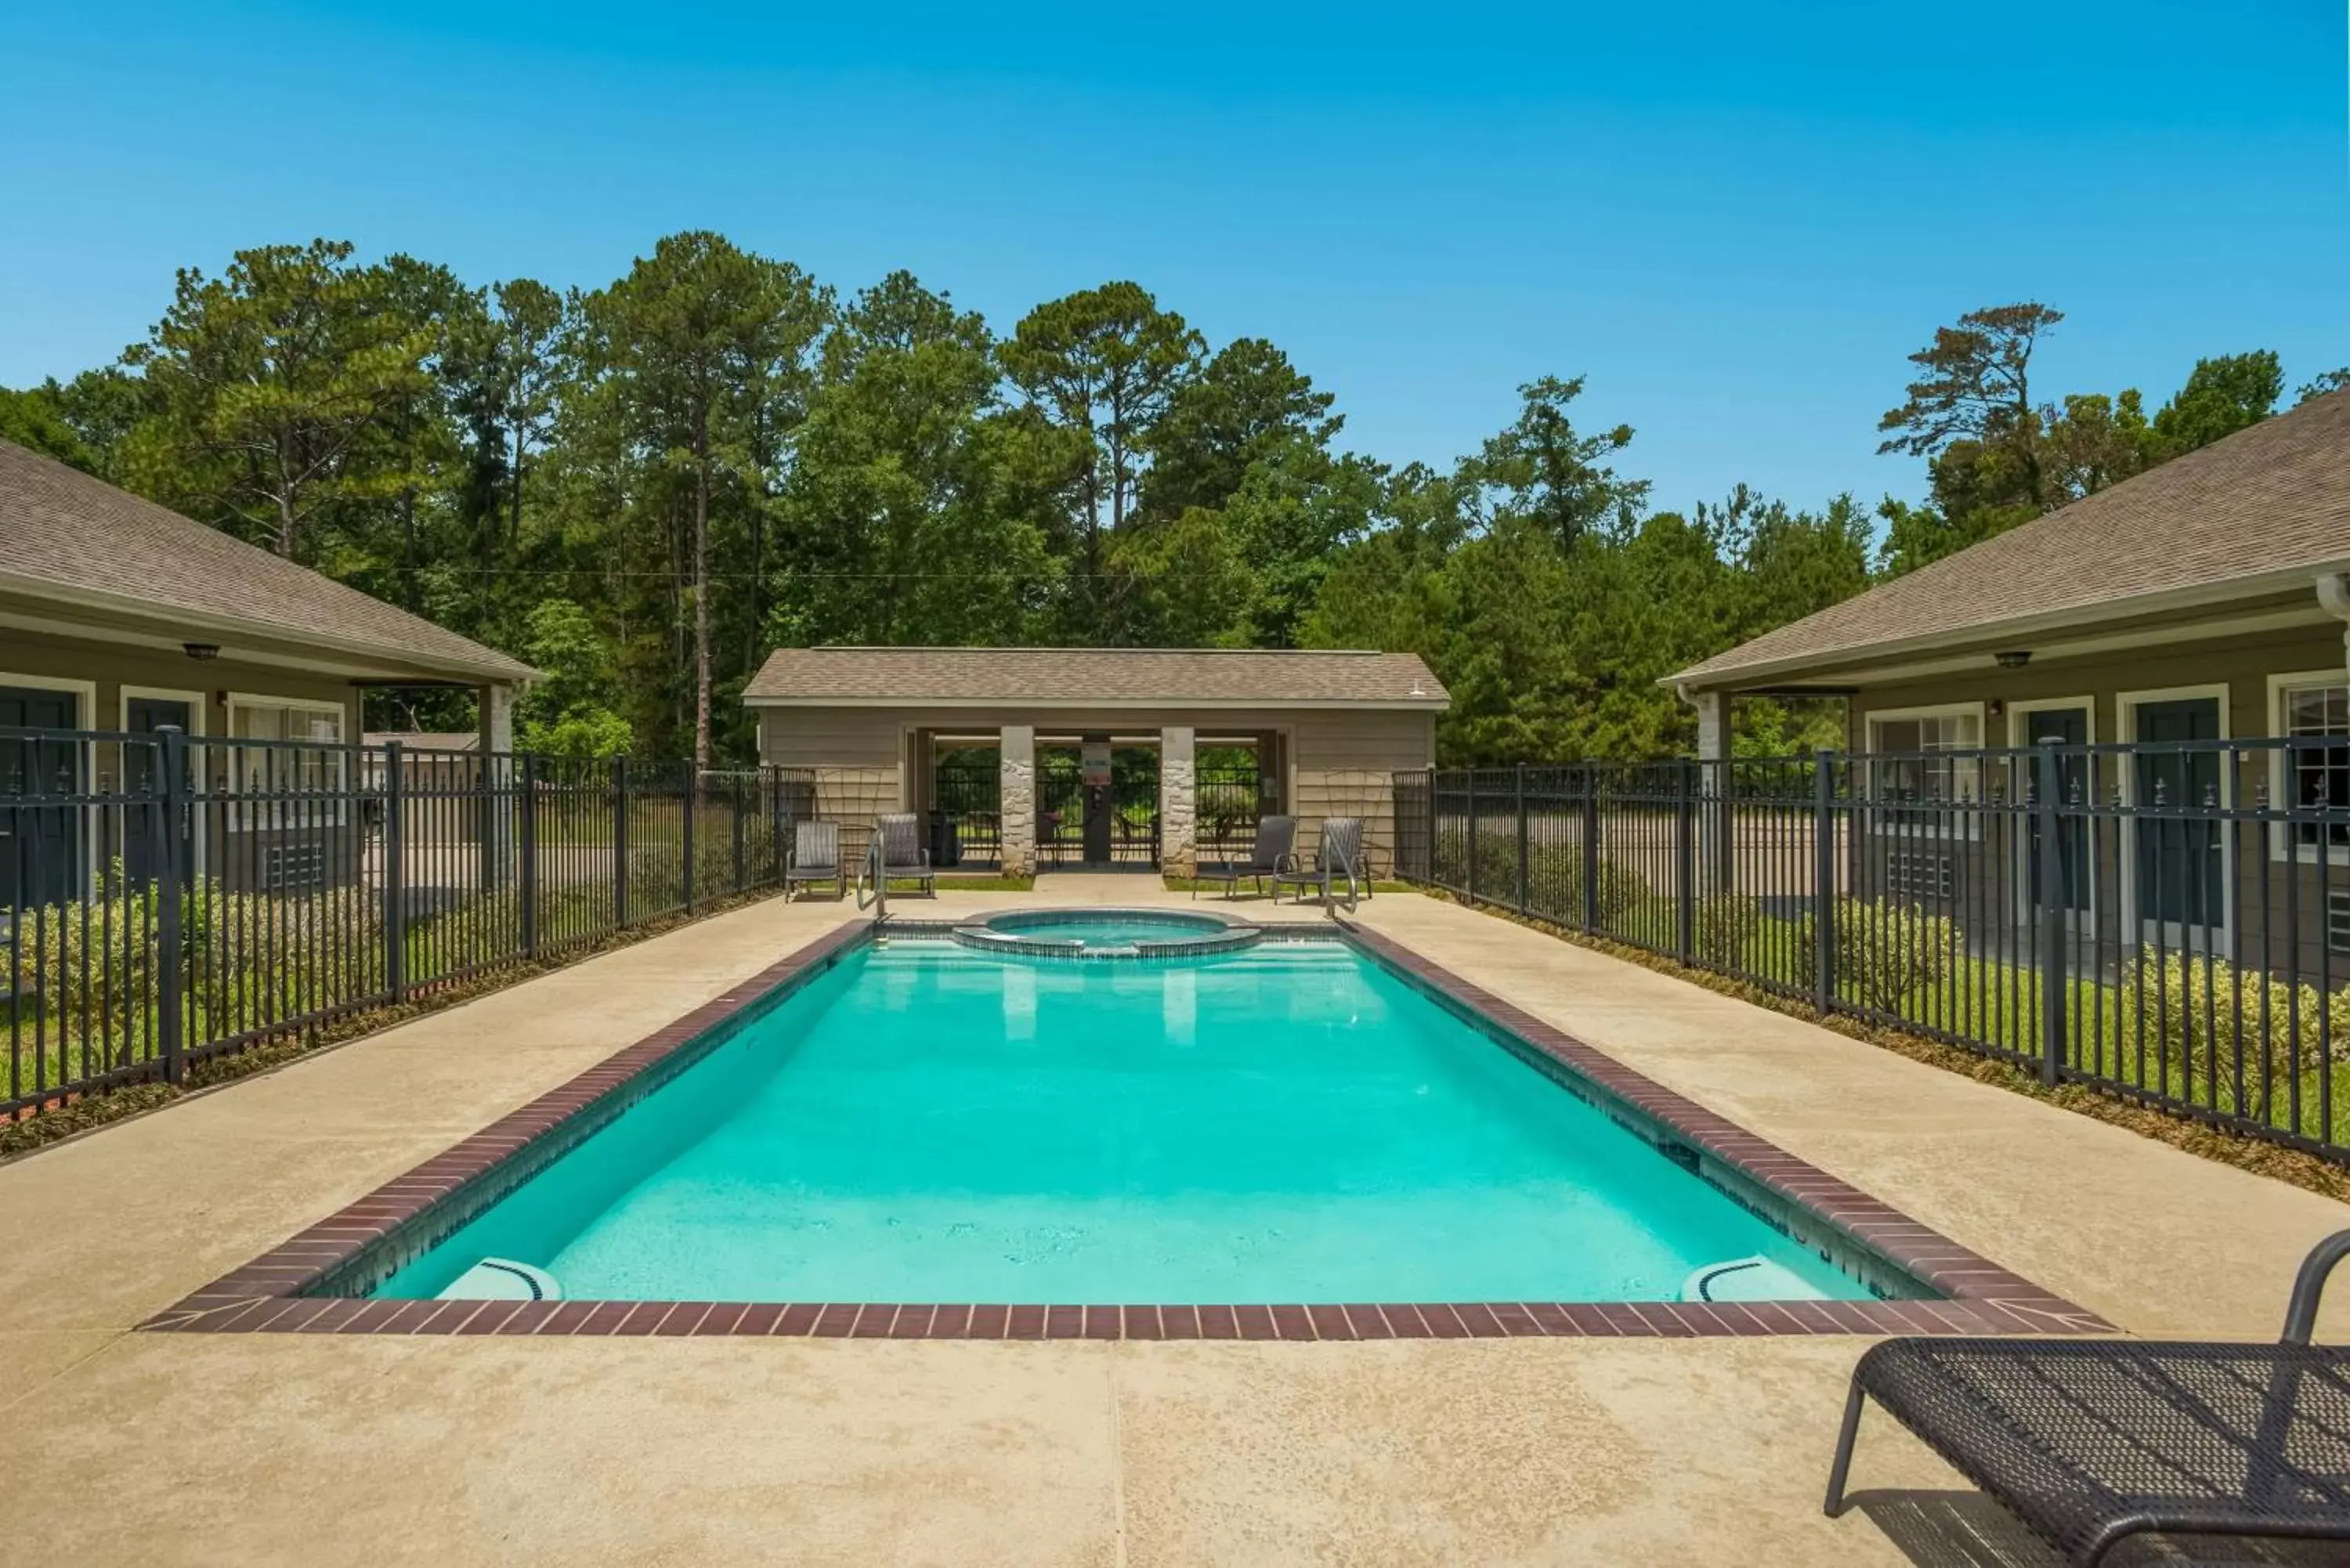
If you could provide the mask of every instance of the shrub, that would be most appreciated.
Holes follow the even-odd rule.
[[[1602,858],[1598,865],[1595,914],[1599,925],[1609,929],[1620,926],[1656,897],[1652,889],[1639,872],[1611,858]],[[1570,919],[1579,919],[1584,912],[1583,869],[1578,855],[1565,879],[1568,902],[1566,912]]]
[[[1928,914],[1922,907],[1845,897],[1835,900],[1834,974],[1839,992],[1848,988],[1866,1007],[1898,1015],[1905,1000],[1943,981],[1954,959],[1953,927],[1949,918]],[[1800,923],[1796,943],[1804,977],[1814,973],[1818,940],[1814,919],[1807,915]]]
[[[1693,939],[1699,961],[1726,968],[1742,968],[1746,950],[1762,922],[1761,906],[1751,897],[1728,892],[1701,897],[1693,912]]]
[[[2158,1060],[2183,1079],[2173,1090],[2220,1109],[2266,1118],[2283,1081],[2350,1055],[2350,989],[2327,995],[2312,984],[2294,985],[2257,970],[2240,971],[2225,960],[2149,949],[2143,949],[2120,979],[2116,1047],[2134,1060],[2142,1044],[2151,1068]],[[2244,1091],[2241,1105],[2235,1092],[2240,1051]]]
[[[372,891],[346,885],[279,895],[230,890],[214,878],[200,878],[180,895],[180,954],[192,1038],[262,1026],[286,1017],[361,1000],[380,984],[381,898]],[[19,909],[10,981],[16,996],[31,998],[78,1037],[107,1038],[123,1046],[152,1041],[159,982],[163,893],[151,882],[125,886],[118,867],[85,898]]]

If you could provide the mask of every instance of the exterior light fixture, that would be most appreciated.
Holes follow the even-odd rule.
[[[192,641],[183,644],[183,651],[192,659],[200,661],[209,661],[216,659],[221,650],[219,644]]]
[[[2030,650],[2004,650],[1995,654],[1995,660],[2000,668],[2007,670],[2017,670],[2026,667],[2032,657]]]

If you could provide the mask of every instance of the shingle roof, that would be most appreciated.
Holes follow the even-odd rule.
[[[991,648],[826,648],[776,649],[743,692],[746,701],[855,705],[912,703],[993,703],[1075,707],[1142,704],[1331,704],[1396,708],[1441,708],[1448,694],[1417,654],[1362,651]]]
[[[2077,613],[2083,621],[2130,612],[2130,602],[2166,593],[2241,582],[2248,593],[2279,574],[2350,563],[2350,390],[2327,395],[1722,653],[1671,679],[1696,681],[1752,670],[1795,669],[1878,648]]]
[[[0,441],[0,584],[31,592],[51,589],[134,612],[250,627],[256,632],[452,674],[519,680],[534,672],[522,662],[232,536],[13,443]]]
[[[364,744],[372,747],[379,747],[396,740],[405,747],[435,752],[461,752],[477,750],[482,738],[478,731],[463,732],[368,732],[363,736]]]

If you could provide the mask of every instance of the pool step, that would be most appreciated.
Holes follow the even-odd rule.
[[[1689,1275],[1680,1291],[1680,1300],[1690,1303],[1805,1300],[1826,1300],[1825,1293],[1791,1270],[1759,1255],[1708,1264]]]

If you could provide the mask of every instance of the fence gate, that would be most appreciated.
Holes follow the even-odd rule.
[[[939,857],[942,864],[1001,861],[1001,748],[992,744],[983,746],[956,746],[939,750],[933,771],[932,805],[941,817],[937,829],[942,842],[947,829],[952,829],[952,855]]]
[[[1206,861],[1230,862],[1243,860],[1253,852],[1263,800],[1263,779],[1257,757],[1253,753],[1239,761],[1220,760],[1201,764],[1196,774],[1196,840],[1199,857]]]

